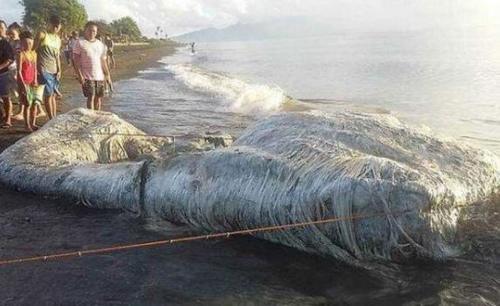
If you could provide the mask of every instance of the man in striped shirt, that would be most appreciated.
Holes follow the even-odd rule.
[[[107,51],[106,47],[100,40],[96,39],[98,28],[97,24],[93,22],[88,22],[85,26],[84,35],[84,39],[80,39],[75,45],[73,49],[73,61],[76,74],[82,87],[83,94],[87,99],[87,108],[94,110],[101,110],[102,100],[104,94],[106,83],[112,84],[111,78],[107,62]]]

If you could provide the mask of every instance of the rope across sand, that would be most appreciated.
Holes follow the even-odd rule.
[[[388,214],[375,214],[371,215],[360,215],[341,218],[333,218],[322,220],[275,226],[264,227],[253,229],[211,234],[184,237],[140,243],[119,245],[110,247],[62,253],[56,253],[32,257],[18,258],[14,259],[0,260],[0,266],[4,266],[16,264],[54,260],[68,259],[91,255],[97,255],[107,253],[113,253],[122,251],[126,251],[134,249],[141,249],[190,242],[223,238],[229,238],[235,236],[251,235],[259,233],[270,232],[282,230],[288,230],[296,228],[319,225],[349,220],[355,220],[382,217],[388,217]],[[410,213],[411,211],[399,212],[391,213],[392,216],[399,216]]]

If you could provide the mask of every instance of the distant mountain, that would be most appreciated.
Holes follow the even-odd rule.
[[[194,41],[199,42],[222,41],[234,41],[257,40],[280,38],[294,38],[314,36],[334,33],[333,29],[329,26],[323,23],[304,17],[290,17],[266,22],[247,24],[240,23],[221,29],[209,28],[189,33],[172,38],[178,41],[185,42],[189,42]]]

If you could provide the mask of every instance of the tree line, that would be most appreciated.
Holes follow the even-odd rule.
[[[77,31],[82,30],[88,19],[88,15],[84,6],[76,0],[21,0],[20,4],[24,6],[23,25],[35,31],[44,29],[49,18],[53,15],[59,16],[63,22],[64,27],[66,32]],[[103,20],[97,20],[100,30],[101,35],[110,34],[114,36],[125,36],[132,40],[137,40],[143,37],[136,22],[130,17],[124,17],[108,23]]]

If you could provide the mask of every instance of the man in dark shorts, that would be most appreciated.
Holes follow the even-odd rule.
[[[94,110],[101,110],[102,100],[105,90],[106,82],[111,86],[112,82],[107,63],[107,52],[106,47],[101,41],[96,38],[98,31],[98,27],[96,23],[92,22],[88,22],[85,26],[84,35],[84,39],[80,39],[76,44],[73,50],[73,61],[76,74],[82,87],[83,94],[87,99],[87,108]]]
[[[15,53],[13,49],[6,36],[7,32],[7,27],[4,21],[0,20],[0,96],[2,100],[4,108],[4,115],[2,128],[10,128],[12,125],[11,121],[12,113],[12,102],[10,97],[11,93],[14,88],[14,84],[12,81],[10,67],[15,61]]]

